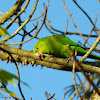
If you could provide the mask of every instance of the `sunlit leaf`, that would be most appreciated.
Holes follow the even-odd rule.
[[[8,37],[7,36],[8,32],[6,31],[8,30],[4,29],[1,25],[0,28],[0,36]]]
[[[0,90],[7,93],[15,98],[18,98],[14,92],[10,91],[7,89],[1,88],[0,86]]]
[[[16,86],[15,81],[14,83],[14,79],[17,79],[18,81],[18,77],[17,76],[10,73],[0,68],[0,82],[4,84],[6,86],[8,83],[9,82],[15,86]],[[7,93],[15,98],[18,98],[15,93],[11,91],[10,92],[7,88],[3,87],[0,87],[0,90]],[[21,81],[23,84],[29,86],[27,83]],[[0,93],[1,93],[1,92],[0,91]],[[20,99],[18,99],[18,100],[19,100]]]
[[[93,79],[94,81],[99,78],[100,78],[100,75],[99,74],[95,74]]]
[[[14,79],[18,79],[18,77],[2,69],[0,69],[0,82],[5,84],[6,85],[9,83],[7,82],[13,83],[11,84],[15,85],[15,83],[13,79],[16,78]]]
[[[15,86],[16,86],[15,81],[14,83],[14,79],[17,79],[18,81],[18,77],[17,76],[10,73],[2,69],[0,69],[0,82],[6,85],[9,83],[7,82],[9,82]],[[21,81],[23,84],[29,87],[30,86],[26,83],[22,81]]]

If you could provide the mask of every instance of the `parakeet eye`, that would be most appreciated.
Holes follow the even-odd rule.
[[[36,47],[37,50],[40,48]]]

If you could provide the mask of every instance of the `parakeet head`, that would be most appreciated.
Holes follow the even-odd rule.
[[[49,49],[48,46],[49,48],[47,41],[46,43],[46,39],[45,41],[43,37],[42,39],[41,39],[35,44],[34,49],[33,48],[34,53],[49,53]]]

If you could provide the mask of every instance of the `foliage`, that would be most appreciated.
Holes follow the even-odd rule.
[[[65,31],[61,31],[59,27],[59,29],[57,29],[51,25],[51,23],[52,19],[48,20],[47,17],[53,18],[54,16],[53,14],[49,14],[49,0],[44,4],[43,4],[42,8],[38,10],[39,3],[44,1],[34,0],[30,4],[29,5],[30,0],[21,0],[17,0],[14,4],[7,12],[3,14],[0,12],[2,14],[0,17],[0,37],[1,37],[0,44],[0,60],[5,60],[8,64],[8,62],[12,63],[13,62],[17,70],[17,75],[19,76],[16,76],[0,68],[0,81],[1,85],[0,90],[5,92],[9,94],[15,99],[19,99],[16,95],[16,94],[9,90],[6,86],[7,86],[9,82],[13,85],[15,86],[14,78],[18,80],[18,88],[23,100],[25,100],[23,89],[20,84],[21,82],[28,86],[27,84],[21,81],[20,76],[18,65],[20,63],[24,66],[29,64],[33,66],[35,65],[33,64],[39,65],[37,64],[41,65],[41,69],[44,66],[58,70],[69,71],[73,73],[73,79],[74,83],[67,87],[68,91],[67,92],[65,91],[63,99],[64,100],[65,96],[69,94],[69,95],[74,94],[72,97],[73,99],[76,93],[80,100],[87,99],[91,98],[91,95],[95,89],[96,95],[96,96],[100,95],[100,92],[98,87],[100,86],[100,61],[94,59],[93,61],[91,60],[92,59],[88,60],[87,59],[90,55],[92,51],[95,51],[99,56],[100,50],[100,43],[99,45],[100,39],[100,28],[97,28],[96,24],[97,22],[97,14],[95,20],[92,20],[91,16],[89,16],[87,12],[81,7],[81,3],[79,5],[77,0],[72,0],[72,1],[75,5],[76,9],[79,9],[75,13],[75,17],[79,18],[76,13],[80,11],[83,18],[83,15],[88,19],[91,27],[90,32],[85,30],[86,34],[82,32],[80,32],[78,28],[81,24],[81,20],[79,19],[78,19],[80,23],[79,26],[77,25],[74,20],[72,12],[69,12],[68,8],[67,7],[67,1],[63,0],[63,5],[67,13],[72,22],[74,27],[77,31],[71,33],[72,29],[70,29],[70,32],[67,32],[68,27],[72,24],[68,25],[68,20],[67,23],[66,29]],[[75,36],[76,39],[78,35],[79,39],[78,37],[80,44],[85,49],[89,51],[83,55],[81,59],[77,57],[77,50],[76,48],[74,53],[69,45],[65,46],[65,48],[68,48],[68,52],[71,56],[72,60],[68,59],[66,63],[66,59],[57,57],[53,57],[52,55],[44,54],[40,58],[40,56],[37,58],[35,53],[31,51],[23,50],[23,44],[27,49],[28,47],[26,44],[30,45],[33,43],[32,40],[39,39],[39,34],[41,30],[42,32],[42,28],[45,28],[46,31],[43,33],[47,32],[52,35],[53,34],[61,34],[65,36],[67,35],[71,36]],[[85,79],[83,83],[83,79],[82,79],[75,74],[75,71],[78,72],[82,73]],[[54,95],[51,95],[46,92],[46,94],[47,100],[54,99],[55,93],[54,94]],[[29,15],[29,13],[27,9],[28,7],[32,8],[31,4],[32,4],[33,4],[33,8]],[[8,30],[14,30],[13,25],[16,27],[16,31],[13,33],[11,32],[10,31],[8,35]],[[31,18],[33,18],[35,14],[41,14],[37,17],[33,19]],[[65,16],[66,14],[61,15],[62,11],[60,12],[59,10],[59,14],[55,18],[59,16],[60,15]],[[93,40],[96,38],[97,39],[93,42],[95,43],[89,43]],[[76,75],[78,77],[79,85],[76,79]],[[84,39],[84,43],[80,40],[80,39]],[[61,17],[58,22],[62,21]],[[55,7],[59,7],[55,3]],[[43,37],[45,37],[46,36],[42,33]],[[2,36],[5,37],[3,40],[1,36]],[[4,29],[3,23],[6,27]],[[82,29],[85,27],[81,25]],[[10,45],[14,45],[12,47],[8,46]],[[52,3],[54,1],[50,1],[51,4]],[[61,23],[59,23],[59,24],[61,28]],[[14,42],[17,40],[18,43]],[[64,41],[62,39],[60,42]],[[86,80],[88,82],[85,84]],[[28,44],[29,41],[31,44]],[[86,24],[87,26],[87,22],[86,20]],[[99,4],[100,2],[100,0],[99,0]],[[56,13],[57,12],[53,13],[56,14]],[[27,18],[27,19],[24,18],[28,17]],[[15,40],[15,41],[12,40],[16,39]],[[70,7],[72,6],[71,4]],[[28,29],[26,28],[29,27]],[[16,47],[17,44],[17,49]]]
[[[0,87],[0,90],[7,93],[16,98],[17,97],[16,94],[11,91],[10,92],[7,88],[6,90],[6,87],[8,83],[9,82],[15,86],[16,86],[15,81],[14,83],[14,78],[18,80],[18,77],[0,68],[0,82],[4,85]]]
[[[14,79],[14,78],[18,80],[18,77],[2,69],[0,69],[0,82],[6,85],[9,83],[7,82],[9,82],[15,86],[16,86],[13,79]]]
[[[8,33],[6,29],[4,29],[1,25],[0,28],[0,36],[8,37],[5,35],[8,35]]]

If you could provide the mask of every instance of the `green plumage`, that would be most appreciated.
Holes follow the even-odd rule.
[[[73,52],[75,52],[75,51],[78,47],[77,54],[78,56],[82,56],[88,52],[84,49],[77,43],[62,35],[60,35],[56,34],[56,35],[49,36],[41,39],[35,44],[33,51],[36,53],[50,54],[51,55],[62,58],[66,58],[70,57],[70,55],[68,51],[67,44],[69,44]],[[95,54],[92,53],[87,57],[95,59],[100,59],[100,56],[95,55]]]

